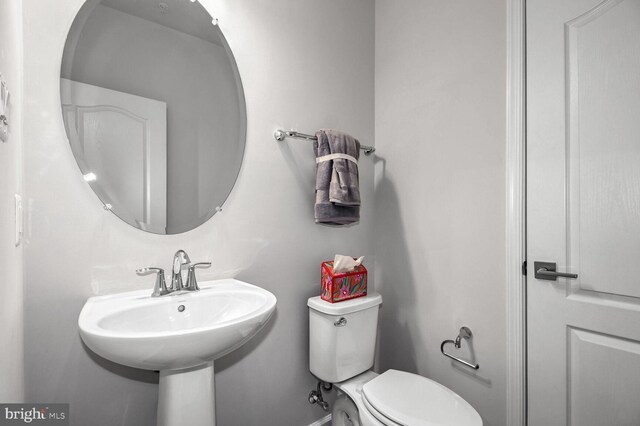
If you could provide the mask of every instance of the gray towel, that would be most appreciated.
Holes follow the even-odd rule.
[[[316,190],[315,219],[317,223],[323,223],[341,225],[349,224],[359,221],[360,200],[358,168],[355,162],[343,158],[335,158],[316,163]],[[360,143],[354,138],[346,134],[332,130],[321,130],[316,133],[317,141],[314,141],[314,149],[317,159],[330,154],[346,155],[359,159]]]

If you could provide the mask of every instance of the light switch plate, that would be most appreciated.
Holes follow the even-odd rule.
[[[22,201],[22,197],[18,194],[14,194],[15,200],[14,208],[15,212],[15,247],[19,246],[21,242],[23,233],[23,222]]]

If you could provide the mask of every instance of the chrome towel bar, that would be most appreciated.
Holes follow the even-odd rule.
[[[278,141],[284,141],[288,137],[298,139],[308,140],[312,141],[317,140],[316,136],[302,133],[295,131],[286,131],[278,129],[273,134],[274,138]],[[361,145],[359,149],[363,150],[366,155],[368,155],[375,151],[375,147],[363,145]]]
[[[467,340],[473,337],[471,330],[468,327],[464,326],[460,328],[459,334],[455,340],[446,340],[442,342],[441,347],[441,353],[446,356],[464,365],[476,370],[480,368],[478,363],[473,364],[469,362],[452,355],[446,352],[444,348],[446,344],[451,343],[458,349],[461,347],[461,343],[462,339]]]

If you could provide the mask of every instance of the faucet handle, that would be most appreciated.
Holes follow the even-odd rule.
[[[143,276],[152,274],[157,273],[153,292],[151,296],[156,297],[164,295],[170,293],[166,286],[164,271],[162,268],[152,267],[147,267],[136,270],[136,274]]]
[[[150,275],[154,273],[164,276],[164,271],[162,268],[154,267],[144,267],[146,268],[141,268],[136,270],[136,274],[143,276]]]
[[[184,290],[193,291],[198,291],[199,289],[195,273],[195,269],[200,268],[207,268],[211,267],[212,263],[210,262],[201,262],[197,263],[188,265],[188,274],[187,283]]]

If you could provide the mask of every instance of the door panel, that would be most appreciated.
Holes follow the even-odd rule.
[[[531,270],[527,278],[528,372],[528,421],[531,426],[573,425],[578,426],[640,425],[638,398],[640,385],[640,0],[536,0],[527,2],[527,254],[530,266],[535,261],[557,262],[559,271],[578,273],[578,279],[537,280]]]
[[[640,381],[629,381],[627,377],[630,371],[640,371],[640,342],[623,339],[618,337],[569,327],[568,367],[569,395],[569,424],[580,425],[620,425],[637,426],[640,421],[640,408],[637,397],[640,393]],[[608,369],[600,369],[592,367],[608,365]],[[625,383],[630,386],[620,386]],[[635,396],[630,399],[629,394]],[[601,404],[605,400],[608,404]]]
[[[640,298],[638,253],[640,253],[640,203],[640,121],[637,116],[640,111],[640,2],[629,0],[615,0],[606,2],[566,24],[566,48],[568,87],[569,168],[570,256],[568,263],[576,266],[580,271],[580,289]]]
[[[129,212],[146,222],[150,222],[149,214],[150,194],[147,173],[149,148],[148,124],[146,120],[120,107],[108,106],[85,107],[79,106],[76,110],[79,140],[79,146],[82,150],[84,159],[95,174],[106,182],[102,186],[113,204],[126,206]]]

